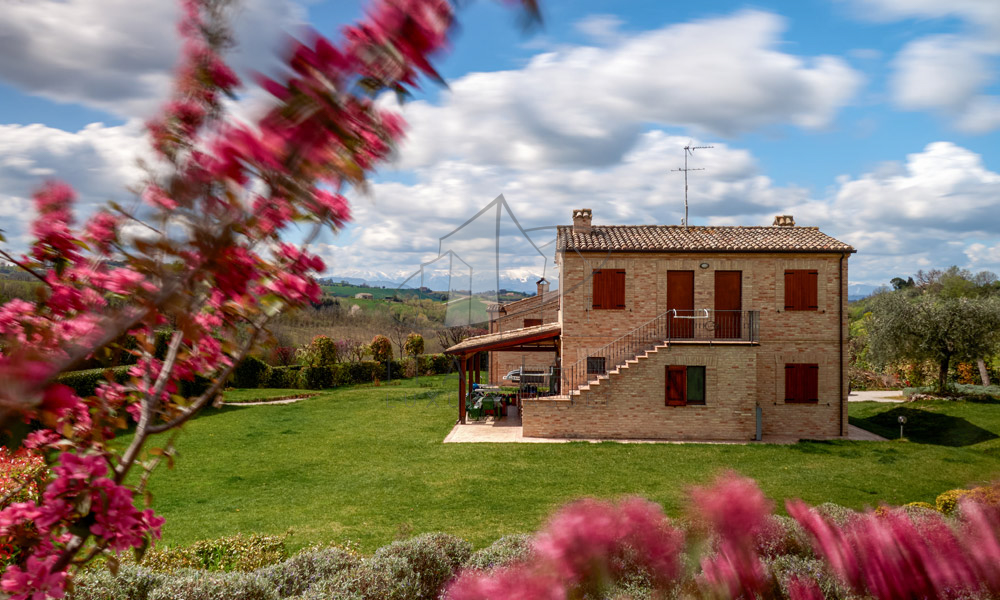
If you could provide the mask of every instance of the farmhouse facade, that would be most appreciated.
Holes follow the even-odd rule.
[[[791,216],[781,216],[769,227],[594,226],[590,209],[574,210],[573,225],[557,228],[558,295],[556,316],[550,323],[525,323],[519,329],[503,331],[499,326],[488,335],[466,340],[447,351],[462,358],[481,350],[549,352],[558,368],[552,386],[554,394],[521,401],[524,437],[748,440],[768,435],[823,439],[847,436],[846,334],[847,330],[847,262],[854,249],[812,227],[796,227]]]
[[[557,289],[550,292],[550,283],[543,278],[536,282],[536,295],[506,304],[492,304],[487,309],[489,317],[489,333],[494,334],[558,322],[560,295]],[[517,368],[527,372],[549,372],[550,368],[559,365],[553,353],[502,351],[495,351],[489,353],[489,382],[494,385],[505,384],[504,376]]]

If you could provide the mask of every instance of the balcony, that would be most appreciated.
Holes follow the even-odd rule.
[[[719,311],[707,309],[679,310],[675,309],[661,315],[651,323],[662,336],[662,340],[668,343],[741,343],[754,344],[759,343],[760,312],[748,310],[744,311]]]

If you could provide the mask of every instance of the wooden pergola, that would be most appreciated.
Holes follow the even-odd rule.
[[[472,384],[480,382],[481,353],[496,351],[525,352],[554,352],[558,360],[560,349],[559,339],[562,330],[559,322],[530,327],[471,337],[445,350],[445,354],[453,355],[457,358],[459,366],[459,423],[466,423],[466,392],[472,388]]]

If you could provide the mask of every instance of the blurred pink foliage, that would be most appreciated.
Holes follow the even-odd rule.
[[[362,23],[345,29],[339,44],[317,34],[290,43],[285,73],[276,80],[261,78],[260,84],[275,97],[269,109],[250,124],[228,116],[223,98],[235,98],[241,82],[222,56],[232,42],[226,23],[229,0],[181,0],[182,53],[171,98],[146,127],[158,160],[138,194],[144,202],[132,212],[112,203],[76,230],[73,189],[61,182],[45,182],[34,196],[37,217],[30,231],[35,239],[28,254],[18,257],[0,249],[0,254],[42,282],[38,301],[13,300],[0,308],[0,427],[45,458],[50,477],[41,481],[38,497],[16,502],[5,496],[0,504],[0,545],[18,544],[18,559],[0,577],[0,588],[14,599],[64,596],[69,569],[99,556],[131,548],[143,549],[159,536],[162,518],[135,507],[134,499],[144,493],[145,477],[125,479],[136,462],[150,470],[162,459],[172,460],[172,447],[144,449],[151,436],[178,428],[210,402],[277,313],[317,300],[321,290],[313,278],[325,265],[307,246],[323,226],[337,229],[351,218],[344,189],[364,187],[367,174],[386,158],[404,131],[400,115],[375,105],[376,95],[388,90],[405,95],[421,73],[438,79],[429,59],[446,46],[454,15],[449,0],[377,0]],[[129,381],[99,383],[93,396],[83,397],[55,380],[129,334],[138,342]],[[296,224],[311,225],[313,232],[300,247],[283,243],[281,233]],[[137,423],[134,437],[125,450],[108,444],[132,418]],[[185,399],[181,384],[198,376],[210,382],[206,389]],[[156,352],[156,333],[166,329],[170,335],[165,354]],[[532,1],[522,5],[537,13]]]
[[[522,600],[539,598],[557,600],[605,596],[626,572],[638,566],[647,575],[657,597],[747,598],[809,600],[824,598],[819,582],[808,575],[791,574],[782,583],[757,553],[761,536],[775,535],[766,524],[774,508],[752,480],[730,473],[719,477],[713,485],[691,491],[690,536],[675,528],[657,505],[635,498],[616,504],[589,499],[578,501],[560,510],[534,538],[532,555],[526,561],[492,571],[465,570],[452,582],[445,596],[450,600]],[[800,501],[788,502],[788,512],[805,528],[819,558],[858,596],[890,600],[931,598],[994,597],[1000,593],[1000,507],[964,498],[962,508],[963,519],[957,527],[932,511],[912,517],[900,508],[866,512],[840,527]]]

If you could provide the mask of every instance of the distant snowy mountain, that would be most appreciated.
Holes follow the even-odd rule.
[[[415,289],[421,287],[421,281],[419,277],[414,277],[403,283],[409,275],[394,276],[386,273],[378,272],[373,272],[364,277],[354,276],[326,275],[320,279],[337,283],[344,281],[353,285],[365,285],[390,289],[401,287]],[[453,289],[467,290],[469,286],[467,278],[459,276],[449,281],[448,275],[427,274],[423,277],[422,285],[436,291],[448,291],[449,285]],[[535,278],[523,279],[500,276],[500,287],[507,290],[532,293],[537,290]],[[495,285],[489,285],[490,282],[475,280],[472,285],[477,292],[486,289],[492,289]]]
[[[848,288],[848,300],[853,301],[860,300],[870,296],[881,288],[887,286],[879,286],[867,284],[855,283],[849,283]]]

